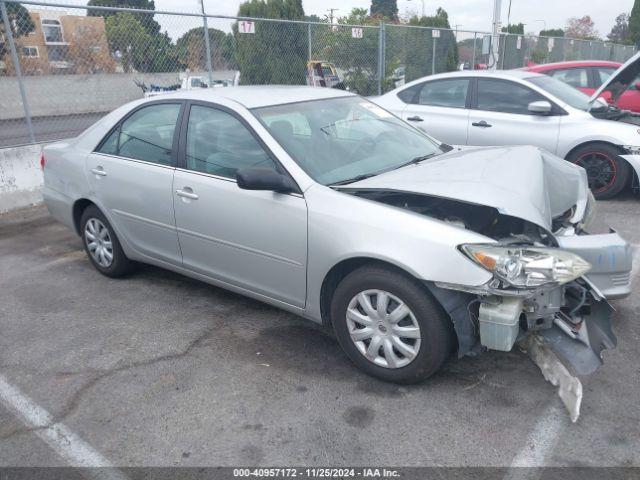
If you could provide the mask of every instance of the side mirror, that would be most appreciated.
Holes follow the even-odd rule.
[[[636,90],[640,90],[640,82],[636,82],[635,84],[634,82],[634,86]]]
[[[551,103],[542,99],[541,101],[536,101],[529,103],[528,107],[528,111],[535,114],[540,115],[547,115],[551,113],[552,107]]]
[[[253,190],[272,191],[280,193],[287,193],[296,191],[297,187],[293,181],[287,176],[271,169],[261,168],[250,167],[239,169],[236,173],[237,184],[239,188],[247,190]]]

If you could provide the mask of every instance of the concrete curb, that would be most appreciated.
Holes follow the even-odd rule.
[[[0,149],[0,214],[16,209],[38,204],[43,201],[42,196],[43,177],[39,163],[43,144]]]

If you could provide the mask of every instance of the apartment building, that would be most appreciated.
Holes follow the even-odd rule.
[[[31,33],[15,37],[16,47],[23,75],[70,74],[111,73],[116,71],[116,63],[111,56],[108,45],[103,17],[74,16],[62,11],[42,10],[30,10],[29,14],[35,27]],[[7,52],[3,60],[4,74],[15,74],[10,56]]]

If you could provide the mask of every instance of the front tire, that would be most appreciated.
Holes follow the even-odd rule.
[[[84,248],[91,263],[99,272],[106,276],[113,278],[121,277],[129,273],[132,269],[133,264],[126,256],[116,235],[112,227],[102,212],[95,205],[90,205],[83,212],[80,223],[81,229],[81,235],[83,242]]]
[[[403,384],[416,383],[424,380],[439,370],[449,357],[454,347],[455,337],[451,321],[421,284],[407,275],[392,269],[381,266],[366,266],[353,271],[342,280],[334,292],[331,304],[331,319],[336,336],[341,346],[354,364],[368,374],[383,380]]]
[[[567,159],[571,162],[583,167],[587,172],[589,187],[596,199],[607,199],[615,197],[627,186],[630,173],[630,165],[623,159],[619,155],[619,151],[611,145],[603,143],[592,143],[579,148],[572,152]]]

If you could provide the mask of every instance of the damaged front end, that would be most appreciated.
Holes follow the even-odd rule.
[[[589,235],[582,231],[563,236],[554,236],[556,247],[534,246],[502,240],[499,244],[463,245],[459,249],[472,260],[493,274],[493,278],[485,285],[475,287],[437,283],[433,287],[464,294],[469,321],[480,345],[489,350],[510,351],[517,342],[540,368],[545,378],[559,388],[559,394],[574,423],[578,419],[582,397],[582,386],[578,377],[591,374],[603,363],[601,351],[616,347],[617,341],[611,326],[612,308],[607,299],[622,298],[630,294],[632,255],[631,246],[614,232],[602,235]]]
[[[525,219],[507,215],[492,207],[419,193],[369,189],[352,189],[352,194],[408,210],[483,234],[495,242],[457,246],[460,253],[492,274],[492,278],[485,284],[477,286],[436,282],[424,282],[452,318],[458,339],[458,356],[478,354],[483,350],[509,351],[517,344],[528,353],[548,381],[559,387],[559,394],[574,422],[578,419],[582,397],[582,386],[578,377],[591,374],[602,364],[602,351],[616,346],[617,341],[611,327],[612,308],[607,300],[623,298],[630,294],[632,251],[630,245],[615,232],[591,235],[585,230],[594,214],[595,202],[591,195],[578,213],[576,205],[547,221],[552,231]]]

